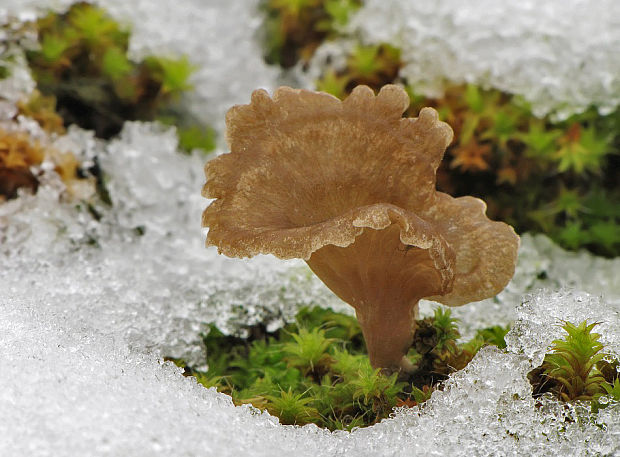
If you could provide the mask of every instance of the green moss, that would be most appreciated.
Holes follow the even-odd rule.
[[[505,347],[504,335],[508,332],[508,328],[498,326],[479,330],[471,340],[462,344],[456,344],[461,335],[457,329],[458,320],[452,317],[449,309],[437,308],[433,316],[417,321],[416,331],[414,336],[412,348],[409,354],[410,358],[416,362],[417,370],[411,376],[410,380],[416,388],[433,387],[436,383],[447,379],[450,374],[465,367],[482,347],[490,344]]]
[[[209,127],[201,127],[195,124],[187,127],[182,126],[177,128],[177,132],[179,139],[179,146],[185,151],[190,152],[194,150],[199,150],[206,153],[214,150],[216,146],[216,131]]]
[[[143,63],[155,80],[159,82],[162,95],[177,95],[192,88],[189,79],[191,75],[196,69],[190,62],[187,56],[176,59],[158,56],[150,56],[145,59]]]
[[[599,341],[601,335],[592,331],[599,323],[590,323],[584,321],[578,325],[567,322],[561,327],[566,333],[563,339],[554,340],[550,352],[546,354],[542,365],[528,374],[529,379],[533,386],[533,394],[535,398],[549,392],[560,400],[567,402],[584,401],[591,402],[594,409],[599,409],[605,406],[598,401],[603,395],[615,400],[620,400],[618,361],[604,351],[605,346]]]
[[[324,329],[315,328],[311,330],[304,328],[300,328],[297,332],[291,333],[292,341],[285,342],[282,348],[287,366],[299,369],[306,376],[310,375],[316,379],[320,379],[321,375],[328,371],[331,360],[328,350],[335,339],[326,337]]]
[[[358,321],[353,317],[320,308],[303,308],[298,314],[295,322],[274,333],[268,333],[261,327],[250,329],[253,337],[247,340],[224,335],[213,325],[204,339],[209,367],[207,372],[194,371],[181,361],[175,361],[202,384],[231,395],[236,404],[249,403],[279,417],[282,424],[299,424],[314,423],[322,427],[349,430],[356,427],[371,425],[389,416],[395,406],[413,406],[427,400],[435,389],[441,388],[438,383],[455,370],[454,366],[464,366],[483,344],[502,344],[506,329],[497,327],[480,331],[474,339],[462,345],[455,343],[460,336],[450,312],[439,308],[433,317],[419,321],[414,345],[409,355],[419,369],[411,376],[385,375],[370,366]],[[436,376],[435,370],[441,371],[442,376]]]
[[[195,371],[181,360],[174,361],[186,369],[186,375],[195,377],[199,383],[231,395],[235,404],[251,404],[280,418],[281,423],[301,425],[311,423],[333,430],[345,430],[372,425],[390,416],[395,407],[411,407],[426,402],[450,374],[465,367],[482,347],[491,344],[504,349],[507,327],[495,326],[479,330],[471,340],[459,344],[458,321],[451,316],[449,309],[437,308],[433,316],[417,321],[413,343],[408,355],[417,370],[407,375],[392,374],[387,376],[371,367],[363,344],[359,344],[358,324],[354,317],[319,308],[303,308],[299,313],[296,322],[270,334],[261,326],[250,329],[251,339],[243,339],[225,335],[212,325],[204,340],[207,349],[209,369],[205,372]],[[604,408],[612,401],[620,401],[619,361],[604,352],[599,334],[592,332],[597,323],[584,322],[577,326],[568,322],[562,327],[566,332],[565,338],[556,340],[541,366],[529,373],[535,399],[548,391],[562,401],[589,401],[594,411]],[[352,336],[352,340],[343,339],[347,335]]]
[[[342,99],[346,97],[357,85],[366,85],[377,91],[384,85],[395,81],[402,66],[400,49],[386,43],[370,45],[356,45],[347,59],[346,67],[338,71],[331,69],[326,70],[325,74],[317,81],[317,89],[331,94]]]
[[[302,425],[315,422],[320,418],[319,413],[317,409],[308,405],[314,401],[311,397],[304,396],[304,393],[294,393],[289,386],[288,391],[280,390],[279,395],[266,395],[265,398],[268,402],[267,410],[273,415],[279,417],[282,424],[293,425]]]
[[[285,68],[289,68],[293,66],[299,61],[307,62],[317,48],[325,39],[332,38],[339,35],[339,31],[348,21],[352,13],[356,11],[362,4],[362,0],[262,0],[261,9],[265,16],[263,39],[265,51],[265,59],[268,63],[280,65]]]

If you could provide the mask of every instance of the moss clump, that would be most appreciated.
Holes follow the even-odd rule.
[[[510,328],[497,326],[478,331],[474,338],[463,344],[457,344],[457,340],[461,337],[457,327],[457,320],[451,317],[450,309],[437,308],[433,316],[417,321],[412,348],[409,355],[416,364],[417,369],[410,377],[411,383],[421,389],[429,388],[446,379],[451,373],[463,369],[483,346],[491,344],[502,348],[506,347],[504,337]]]
[[[263,0],[260,5],[265,15],[264,32],[265,59],[268,63],[280,65],[285,68],[293,67],[299,60],[307,62],[317,48],[325,39],[338,35],[338,30],[346,24],[351,14],[361,6],[362,0]]]
[[[83,2],[74,4],[64,14],[50,13],[36,21],[39,47],[26,53],[27,59],[39,91],[44,95],[38,101],[45,101],[46,107],[55,106],[65,125],[76,124],[83,128],[94,130],[98,137],[107,139],[117,134],[126,120],[152,121],[160,119],[177,126],[181,133],[181,147],[213,149],[213,131],[184,115],[178,105],[181,95],[191,89],[189,79],[195,68],[187,57],[149,56],[138,62],[132,60],[127,56],[130,34],[129,28],[114,21],[102,8]],[[25,106],[25,114],[32,112],[32,107]],[[209,132],[199,136],[198,129]]]
[[[589,323],[585,321],[578,325],[567,322],[562,326],[566,333],[564,339],[554,340],[550,351],[545,357],[542,365],[529,373],[528,377],[533,387],[533,395],[536,399],[545,393],[549,393],[565,402],[586,401],[592,403],[594,409],[599,409],[605,405],[598,401],[602,396],[609,397],[616,401],[620,401],[620,382],[618,369],[619,365],[618,361],[609,355],[603,352],[605,346],[599,341],[601,335],[592,331],[599,323]]]
[[[203,373],[186,367],[186,374],[195,376],[200,383],[231,395],[236,404],[249,403],[278,417],[283,424],[301,424],[312,423],[334,430],[372,425],[389,416],[396,406],[414,406],[427,400],[435,389],[441,388],[438,383],[459,367],[464,367],[481,346],[502,339],[506,329],[487,329],[478,333],[473,340],[463,345],[456,344],[459,333],[449,311],[437,310],[434,317],[419,321],[414,344],[409,354],[418,369],[412,376],[385,375],[370,366],[359,325],[355,318],[324,309],[301,309],[295,322],[274,333],[266,333],[263,328],[253,328],[249,340],[224,335],[212,326],[204,341],[207,349],[209,370]]]
[[[377,91],[389,81],[393,83],[398,81],[398,74],[403,65],[399,49],[387,43],[372,45],[356,45],[347,59],[347,65],[341,70],[328,69],[321,79],[317,81],[317,89],[329,93],[343,99],[358,85],[366,85]]]

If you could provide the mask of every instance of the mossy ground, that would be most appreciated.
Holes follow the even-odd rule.
[[[236,405],[250,404],[279,418],[281,424],[300,425],[311,423],[332,430],[349,430],[372,425],[390,416],[396,407],[412,407],[428,401],[434,391],[442,389],[442,383],[452,373],[465,367],[481,347],[487,345],[506,346],[504,338],[509,328],[497,326],[479,330],[471,340],[458,344],[457,320],[451,317],[449,309],[437,308],[433,316],[417,321],[417,328],[408,356],[417,369],[409,375],[393,374],[388,376],[370,366],[360,328],[354,317],[319,308],[303,308],[294,322],[273,333],[266,332],[263,326],[252,327],[248,339],[224,335],[213,325],[204,339],[208,356],[208,372],[194,370],[179,359],[170,359],[184,368],[186,376],[194,376],[200,384],[230,395]],[[566,337],[555,341],[542,366],[529,373],[534,399],[546,393],[564,402],[587,401],[594,412],[604,408],[612,401],[620,402],[620,382],[617,359],[605,353],[598,334],[591,332],[595,325],[584,322],[579,325],[565,323]]]
[[[347,430],[374,424],[387,417],[399,406],[414,406],[427,400],[435,389],[441,389],[441,383],[451,373],[464,367],[481,347],[487,344],[505,345],[503,338],[508,329],[499,327],[482,330],[471,340],[463,344],[456,344],[460,336],[450,312],[439,308],[432,317],[418,321],[418,327],[409,356],[418,369],[408,376],[394,374],[387,376],[370,366],[360,327],[356,318],[321,308],[301,309],[295,322],[271,334],[260,327],[253,328],[249,339],[243,339],[224,335],[212,326],[204,339],[207,350],[208,372],[195,371],[179,360],[174,361],[186,369],[186,374],[194,376],[201,384],[231,395],[236,404],[251,404],[280,418],[281,423],[303,425],[311,422],[331,430],[342,429]]]
[[[620,363],[617,358],[605,352],[605,347],[599,340],[601,335],[592,331],[599,323],[589,323],[585,321],[577,325],[566,321],[562,327],[566,333],[563,339],[554,340],[550,351],[546,354],[542,365],[531,371],[528,376],[533,388],[533,398],[538,398],[545,394],[550,394],[563,402],[590,402],[594,411],[605,407],[611,401],[620,402]]]

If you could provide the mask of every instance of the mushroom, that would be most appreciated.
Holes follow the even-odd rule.
[[[254,91],[250,105],[233,106],[226,115],[227,137],[231,152],[217,157],[205,165],[206,182],[202,195],[214,199],[203,213],[202,225],[209,228],[206,244],[217,246],[219,253],[233,257],[251,257],[258,254],[272,254],[283,259],[304,258],[314,273],[340,298],[354,307],[363,332],[372,366],[390,371],[412,368],[405,355],[411,343],[420,299],[425,298],[454,307],[493,296],[503,289],[514,273],[519,239],[510,225],[488,220],[484,201],[471,197],[454,198],[435,189],[435,172],[454,133],[432,108],[422,108],[417,119],[401,117],[410,102],[405,90],[395,85],[385,85],[376,96],[370,88],[360,85],[343,101],[324,93],[280,87],[271,98],[265,90]]]

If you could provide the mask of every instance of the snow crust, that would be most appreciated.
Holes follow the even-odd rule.
[[[620,454],[620,405],[614,403],[594,416],[584,406],[564,406],[546,398],[536,407],[525,374],[540,362],[545,349],[561,334],[560,321],[596,320],[609,351],[620,354],[620,262],[562,250],[542,236],[523,236],[516,276],[498,297],[454,309],[467,334],[484,326],[514,322],[507,352],[486,348],[423,407],[402,410],[376,426],[355,431],[331,433],[314,427],[279,426],[277,419],[248,407],[234,407],[227,396],[201,387],[161,357],[184,357],[191,363],[205,363],[200,336],[210,321],[226,331],[242,334],[247,326],[263,321],[272,330],[292,318],[299,306],[316,304],[350,312],[351,308],[337,300],[299,261],[283,262],[266,256],[250,260],[228,259],[203,246],[199,215],[207,203],[200,195],[204,157],[179,154],[175,131],[154,124],[128,123],[118,138],[106,144],[89,133],[73,127],[65,137],[47,138],[34,122],[22,119],[18,128],[61,149],[70,150],[87,164],[98,156],[114,206],[97,203],[93,207],[67,199],[62,182],[46,162],[35,172],[43,174],[39,193],[0,204],[0,455],[64,456],[105,455],[331,456],[488,455],[612,456]],[[195,112],[221,128],[224,109],[235,103],[247,103],[252,88],[277,86],[277,73],[262,63],[254,35],[258,25],[254,0],[208,1],[160,2],[109,0],[101,2],[115,14],[135,23],[132,50],[137,55],[152,49],[187,50],[204,66],[196,76]],[[2,0],[0,12],[16,12],[25,18],[41,11],[41,5],[63,8],[69,1]],[[19,71],[0,86],[0,99],[15,100],[16,92],[32,90],[26,73]],[[549,8],[563,21],[576,17],[576,1],[568,1],[567,12],[552,2],[536,15],[549,21]],[[450,2],[384,2],[404,9],[409,4],[444,13]],[[378,8],[374,17],[359,20],[370,28],[392,16]],[[446,29],[454,32],[473,23],[471,11]],[[506,3],[519,32],[530,31],[518,19],[519,7]],[[0,123],[14,115],[10,103],[0,104]],[[612,19],[606,18],[599,27],[608,38],[616,36],[605,28]],[[404,20],[396,16],[386,33],[391,34]],[[482,52],[480,66],[494,61]],[[380,3],[368,0],[364,14]],[[584,10],[583,21],[599,17]],[[492,30],[511,30],[491,21]],[[488,18],[494,18],[498,8],[489,6]],[[434,304],[424,303],[423,312],[430,313]],[[582,24],[569,33],[582,33]]]

